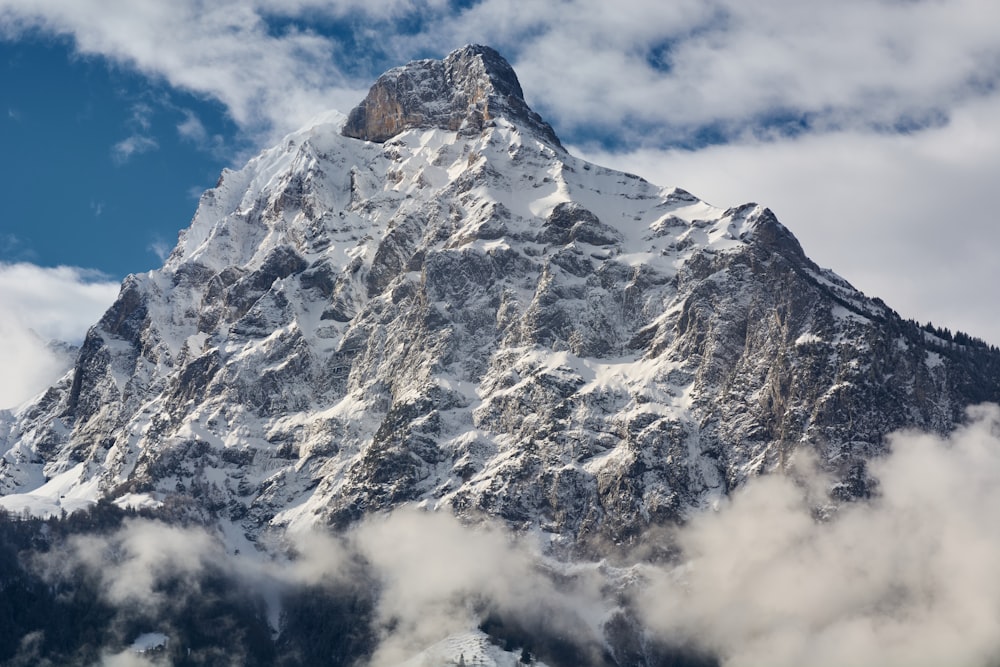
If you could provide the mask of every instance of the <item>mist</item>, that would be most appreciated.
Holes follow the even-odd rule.
[[[452,633],[475,629],[489,616],[503,619],[507,625],[527,626],[547,635],[572,636],[584,656],[595,649],[608,604],[602,595],[603,578],[595,564],[567,565],[546,559],[530,536],[517,536],[495,523],[484,522],[475,527],[462,524],[449,513],[430,513],[405,507],[384,518],[371,520],[359,527],[353,544],[371,564],[382,587],[377,607],[379,621],[385,630],[369,663],[375,667],[396,665]]]
[[[218,532],[199,526],[182,527],[151,519],[129,518],[111,533],[70,536],[62,548],[39,557],[32,566],[53,586],[83,576],[92,581],[103,603],[116,610],[117,640],[104,648],[101,665],[161,664],[126,650],[136,630],[174,632],[167,620],[225,589],[232,605],[258,606],[257,621],[291,657],[282,664],[309,664],[310,656],[285,639],[296,620],[326,614],[353,641],[336,649],[372,667],[398,665],[451,634],[482,628],[500,640],[527,642],[547,664],[652,664],[656,646],[683,647],[727,667],[952,664],[987,667],[1000,661],[1000,524],[994,514],[1000,503],[1000,406],[988,405],[969,410],[967,423],[948,437],[916,432],[896,433],[889,438],[891,454],[871,463],[870,472],[880,481],[874,499],[835,505],[826,493],[834,482],[816,470],[803,449],[791,474],[772,474],[753,479],[714,510],[697,515],[684,526],[650,531],[648,541],[662,541],[665,529],[679,553],[671,562],[656,563],[619,554],[597,562],[566,562],[546,553],[547,536],[538,532],[515,532],[490,518],[461,521],[449,513],[406,507],[368,518],[338,535],[316,530],[285,535],[267,551],[239,554],[224,545]],[[205,654],[206,664],[242,664],[246,654]]]
[[[780,475],[760,477],[735,493],[717,512],[697,516],[678,535],[685,563],[670,570],[647,568],[650,587],[640,595],[641,614],[648,627],[663,636],[686,637],[715,653],[726,667],[814,665],[990,665],[1000,657],[1000,528],[995,512],[1000,505],[1000,408],[992,405],[970,409],[969,423],[946,438],[915,432],[897,433],[889,438],[892,454],[873,463],[870,470],[879,481],[880,494],[873,501],[840,505],[828,521],[816,521],[809,485]]]

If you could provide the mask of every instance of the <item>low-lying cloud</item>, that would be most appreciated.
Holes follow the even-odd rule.
[[[559,566],[559,585],[548,567],[554,564],[510,532],[489,521],[471,528],[446,512],[430,512],[404,507],[390,514],[370,517],[343,535],[335,536],[316,530],[289,535],[276,553],[239,554],[227,549],[218,535],[200,526],[181,527],[150,519],[127,519],[119,529],[108,535],[84,534],[70,537],[64,547],[37,558],[34,566],[51,583],[83,577],[96,582],[102,599],[127,615],[162,616],[180,601],[201,595],[200,582],[207,572],[223,572],[273,606],[268,613],[273,622],[280,621],[281,599],[290,592],[311,587],[331,588],[362,599],[376,599],[371,633],[378,641],[367,662],[374,667],[397,665],[451,634],[475,629],[490,613],[550,632],[575,633],[582,647],[597,643],[605,606],[595,566]],[[128,651],[108,654],[107,664],[135,659]]]
[[[110,536],[83,535],[72,538],[68,545],[69,553],[52,554],[47,567],[62,568],[65,556],[100,581],[100,587],[107,600],[115,605],[138,604],[147,607],[156,607],[164,602],[157,585],[168,578],[181,579],[186,587],[193,585],[198,574],[210,563],[217,563],[224,559],[225,553],[221,543],[204,530],[185,528],[154,521],[127,521],[123,529]]]
[[[573,636],[583,647],[600,635],[604,609],[598,573],[592,566],[573,569],[569,578],[563,570],[560,586],[546,570],[545,562],[531,545],[494,524],[486,523],[472,529],[448,514],[402,509],[385,518],[369,520],[355,534],[354,545],[372,566],[382,586],[377,608],[380,621],[386,629],[370,663],[375,667],[396,665],[452,633],[475,629],[489,612],[538,629]]]
[[[1000,407],[984,406],[970,410],[971,422],[947,438],[918,433],[900,433],[889,438],[893,454],[871,465],[880,483],[880,495],[870,502],[842,505],[829,521],[816,521],[804,487],[781,475],[753,480],[716,513],[700,515],[678,534],[686,565],[671,571],[649,570],[653,585],[640,596],[645,622],[661,635],[690,638],[720,656],[725,667],[811,665],[815,666],[947,664],[987,667],[1000,656],[1000,579],[996,566],[1000,556],[1000,530],[995,511],[1000,505]]]
[[[276,605],[286,591],[324,585],[375,601],[370,630],[376,641],[367,662],[374,667],[397,665],[451,634],[474,629],[490,617],[503,618],[502,627],[562,638],[577,645],[574,664],[603,664],[631,640],[636,651],[642,635],[661,646],[685,647],[702,656],[714,656],[723,667],[951,664],[986,667],[1000,659],[1000,526],[994,513],[1000,505],[1000,406],[990,405],[970,409],[968,423],[947,437],[907,431],[890,436],[891,454],[871,464],[880,492],[869,501],[832,505],[823,492],[831,482],[818,473],[774,474],[753,479],[715,510],[698,515],[672,535],[679,557],[668,563],[560,562],[545,554],[536,535],[514,533],[489,519],[466,525],[448,513],[405,508],[370,517],[338,536],[318,531],[286,536],[286,555],[235,554],[203,528],[185,528],[134,518],[108,537],[74,536],[58,557],[44,559],[50,581],[82,568],[100,580],[104,598],[115,605],[154,607],[165,604],[159,589],[165,579],[197,596],[198,575],[209,567],[227,573]],[[610,635],[608,621],[616,617],[635,624],[632,640]],[[128,654],[108,653],[108,662],[133,659]]]

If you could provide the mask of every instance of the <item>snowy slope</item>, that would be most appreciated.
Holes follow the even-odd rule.
[[[384,119],[386,107],[404,109],[391,137],[378,144],[342,134],[346,120],[336,115],[283,139],[204,194],[193,220],[162,269],[125,279],[118,301],[89,332],[73,373],[13,418],[0,467],[3,507],[43,511],[104,497],[202,515],[255,535],[270,528],[319,522],[341,526],[404,502],[500,516],[514,526],[550,532],[554,544],[626,543],[648,525],[676,521],[722,497],[752,475],[784,466],[798,448],[810,448],[843,482],[835,492],[847,497],[866,493],[865,459],[882,450],[882,435],[904,425],[949,430],[968,403],[1000,397],[996,354],[949,343],[925,333],[811,261],[769,210],[754,204],[720,210],[679,189],[587,163],[566,153],[513,87],[507,74],[478,47],[453,53],[443,75],[424,61],[415,65],[421,87],[416,108],[372,93],[365,112]]]
[[[521,667],[521,652],[506,651],[494,644],[486,634],[477,631],[455,634],[429,647],[415,656],[400,664],[399,667],[429,667],[466,665],[470,667]],[[540,667],[547,667],[545,662],[535,661],[530,664]]]

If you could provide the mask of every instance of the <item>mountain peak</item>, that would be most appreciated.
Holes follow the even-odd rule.
[[[378,78],[363,101],[351,111],[343,130],[345,136],[382,143],[407,129],[433,127],[472,134],[478,133],[500,116],[530,131],[543,141],[561,149],[561,144],[550,125],[527,106],[516,74],[508,62],[494,49],[480,45],[468,45],[454,51],[442,60],[418,60],[390,70]]]

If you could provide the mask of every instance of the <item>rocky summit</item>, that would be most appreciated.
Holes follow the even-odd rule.
[[[201,517],[250,538],[292,525],[349,525],[367,514],[411,502],[467,516],[493,515],[514,528],[547,533],[554,548],[580,549],[630,542],[650,526],[679,522],[730,493],[752,476],[786,468],[799,452],[810,452],[833,477],[831,498],[847,500],[872,493],[866,462],[884,451],[886,433],[906,426],[948,432],[962,419],[966,405],[1000,399],[1000,353],[971,337],[918,326],[813,262],[769,209],[753,204],[719,209],[676,187],[664,187],[569,156],[550,127],[526,105],[515,72],[494,50],[472,45],[438,60],[421,60],[386,72],[347,119],[304,128],[223,177],[203,196],[191,223],[162,269],[126,278],[117,301],[89,331],[71,374],[3,421],[0,479],[4,505],[59,508],[104,499]]]
[[[342,131],[345,136],[382,143],[408,129],[441,129],[455,131],[468,136],[478,135],[493,118],[501,117],[538,137],[551,146],[562,148],[561,144],[550,126],[526,104],[516,73],[501,55],[487,46],[473,45],[457,50],[442,60],[421,60],[388,71],[377,80],[364,100],[350,113]]]

